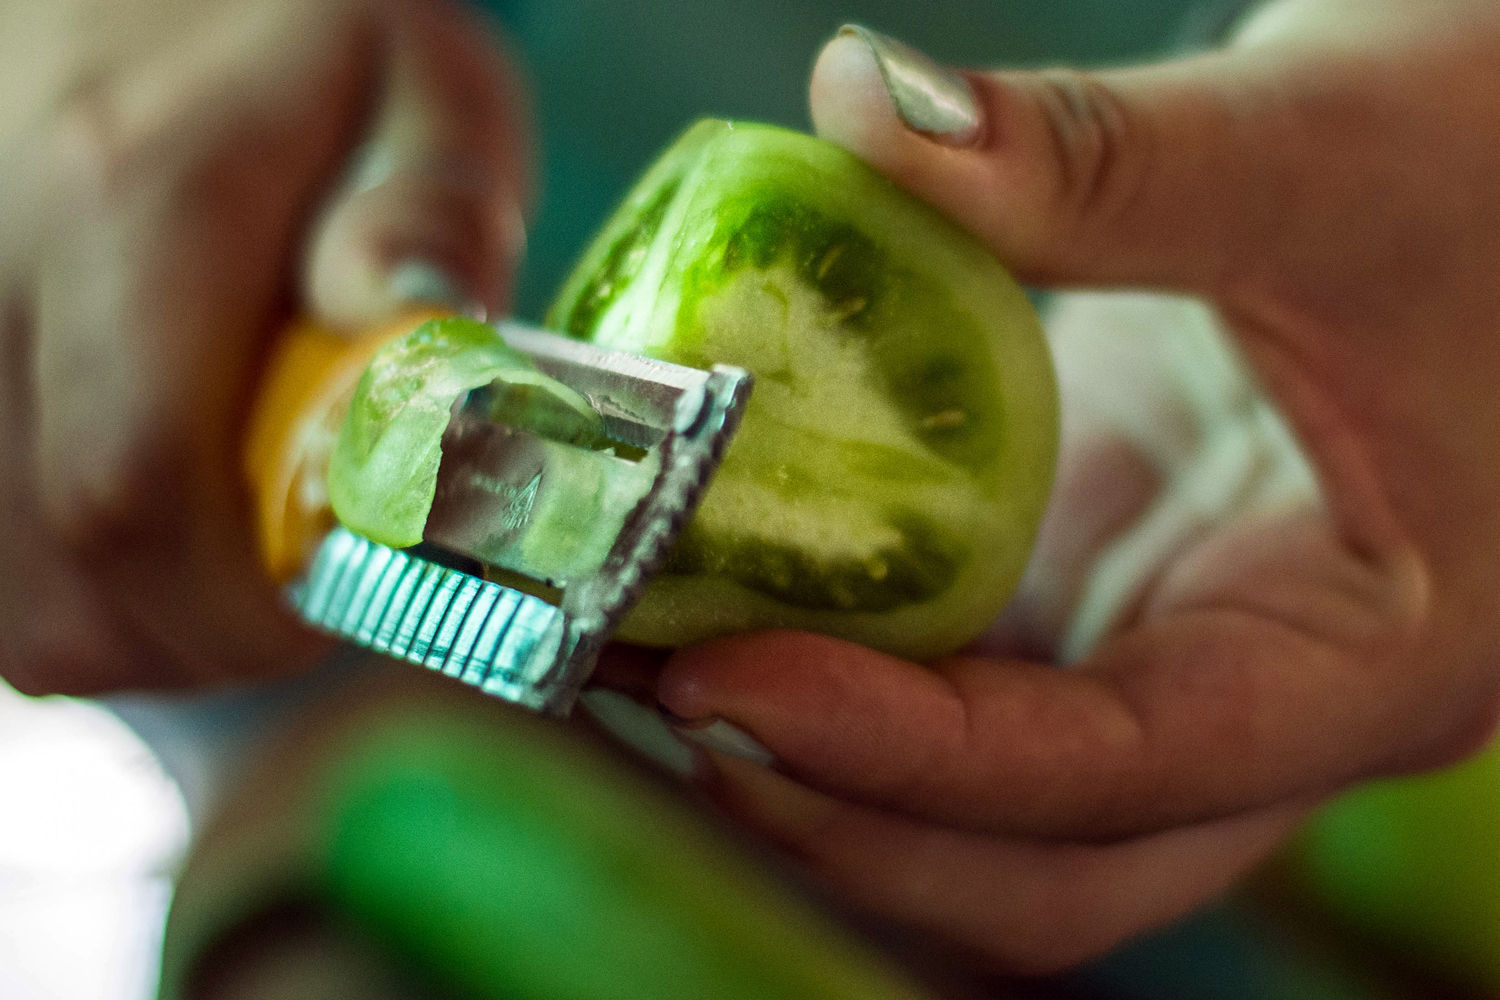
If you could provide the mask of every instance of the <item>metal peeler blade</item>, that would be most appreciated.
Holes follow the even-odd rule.
[[[305,576],[288,591],[303,619],[354,644],[436,670],[506,700],[555,716],[569,712],[603,645],[661,565],[703,492],[739,422],[753,382],[748,371],[730,366],[696,369],[605,349],[507,321],[496,326],[508,345],[529,355],[541,371],[580,393],[599,415],[614,449],[584,448],[547,439],[529,428],[495,423],[481,389],[458,403],[444,439],[437,496],[419,547],[397,551],[336,527],[322,542]]]

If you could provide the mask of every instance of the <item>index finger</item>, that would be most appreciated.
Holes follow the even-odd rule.
[[[1393,760],[1393,747],[1425,752],[1434,735],[1469,731],[1479,703],[1455,695],[1415,662],[1417,628],[1406,610],[1413,569],[1372,563],[1343,548],[1316,514],[1262,524],[1199,546],[1166,571],[1133,621],[1072,671],[1024,662],[953,658],[928,669],[826,637],[787,633],[727,639],[685,651],[668,664],[657,689],[664,708],[685,719],[722,718],[747,730],[776,757],[780,770],[827,794],[958,827],[1076,838],[1118,837],[1227,815],[1308,793],[1319,794],[1357,776],[1408,763]]]

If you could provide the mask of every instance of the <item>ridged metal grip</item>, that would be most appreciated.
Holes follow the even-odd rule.
[[[366,648],[440,672],[502,698],[542,711],[564,711],[571,699],[560,676],[559,663],[567,659],[569,639],[561,609],[535,597],[364,539],[340,527],[326,537],[304,581],[290,595],[303,620]]]

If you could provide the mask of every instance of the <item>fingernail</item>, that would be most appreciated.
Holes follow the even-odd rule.
[[[440,306],[483,321],[487,311],[483,305],[475,301],[446,270],[430,261],[416,259],[401,262],[390,271],[386,280],[387,290],[393,301],[407,305]]]
[[[777,762],[774,754],[743,730],[721,719],[716,719],[706,724],[678,724],[673,727],[680,737],[702,747],[768,767]]]
[[[708,726],[715,720],[711,718],[691,719],[678,715],[659,701],[656,706],[656,710],[661,719],[668,725],[675,729],[698,729]]]
[[[839,37],[856,37],[868,48],[898,115],[909,128],[945,145],[966,146],[978,140],[983,124],[977,103],[968,82],[961,74],[941,65],[911,46],[860,25],[847,24],[839,29]]]
[[[681,778],[688,778],[698,770],[697,756],[692,749],[682,743],[658,713],[621,693],[595,687],[580,694],[579,704],[600,727],[666,771]]]

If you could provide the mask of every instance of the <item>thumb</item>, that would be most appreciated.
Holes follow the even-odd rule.
[[[365,326],[413,303],[441,304],[480,314],[503,311],[509,298],[510,276],[524,249],[523,210],[530,193],[528,115],[519,78],[495,43],[491,28],[451,3],[397,1],[388,8],[386,75],[366,142],[310,229],[303,283],[303,302],[320,318],[338,326]]]
[[[1093,74],[1072,71],[961,73],[941,66],[902,43],[861,27],[845,27],[821,52],[811,81],[811,114],[817,133],[847,147],[981,236],[1027,281],[1060,284],[1132,284],[1200,291],[1211,288],[1258,219],[1244,152],[1255,148],[1225,77],[1232,54],[1215,53],[1180,62]]]

